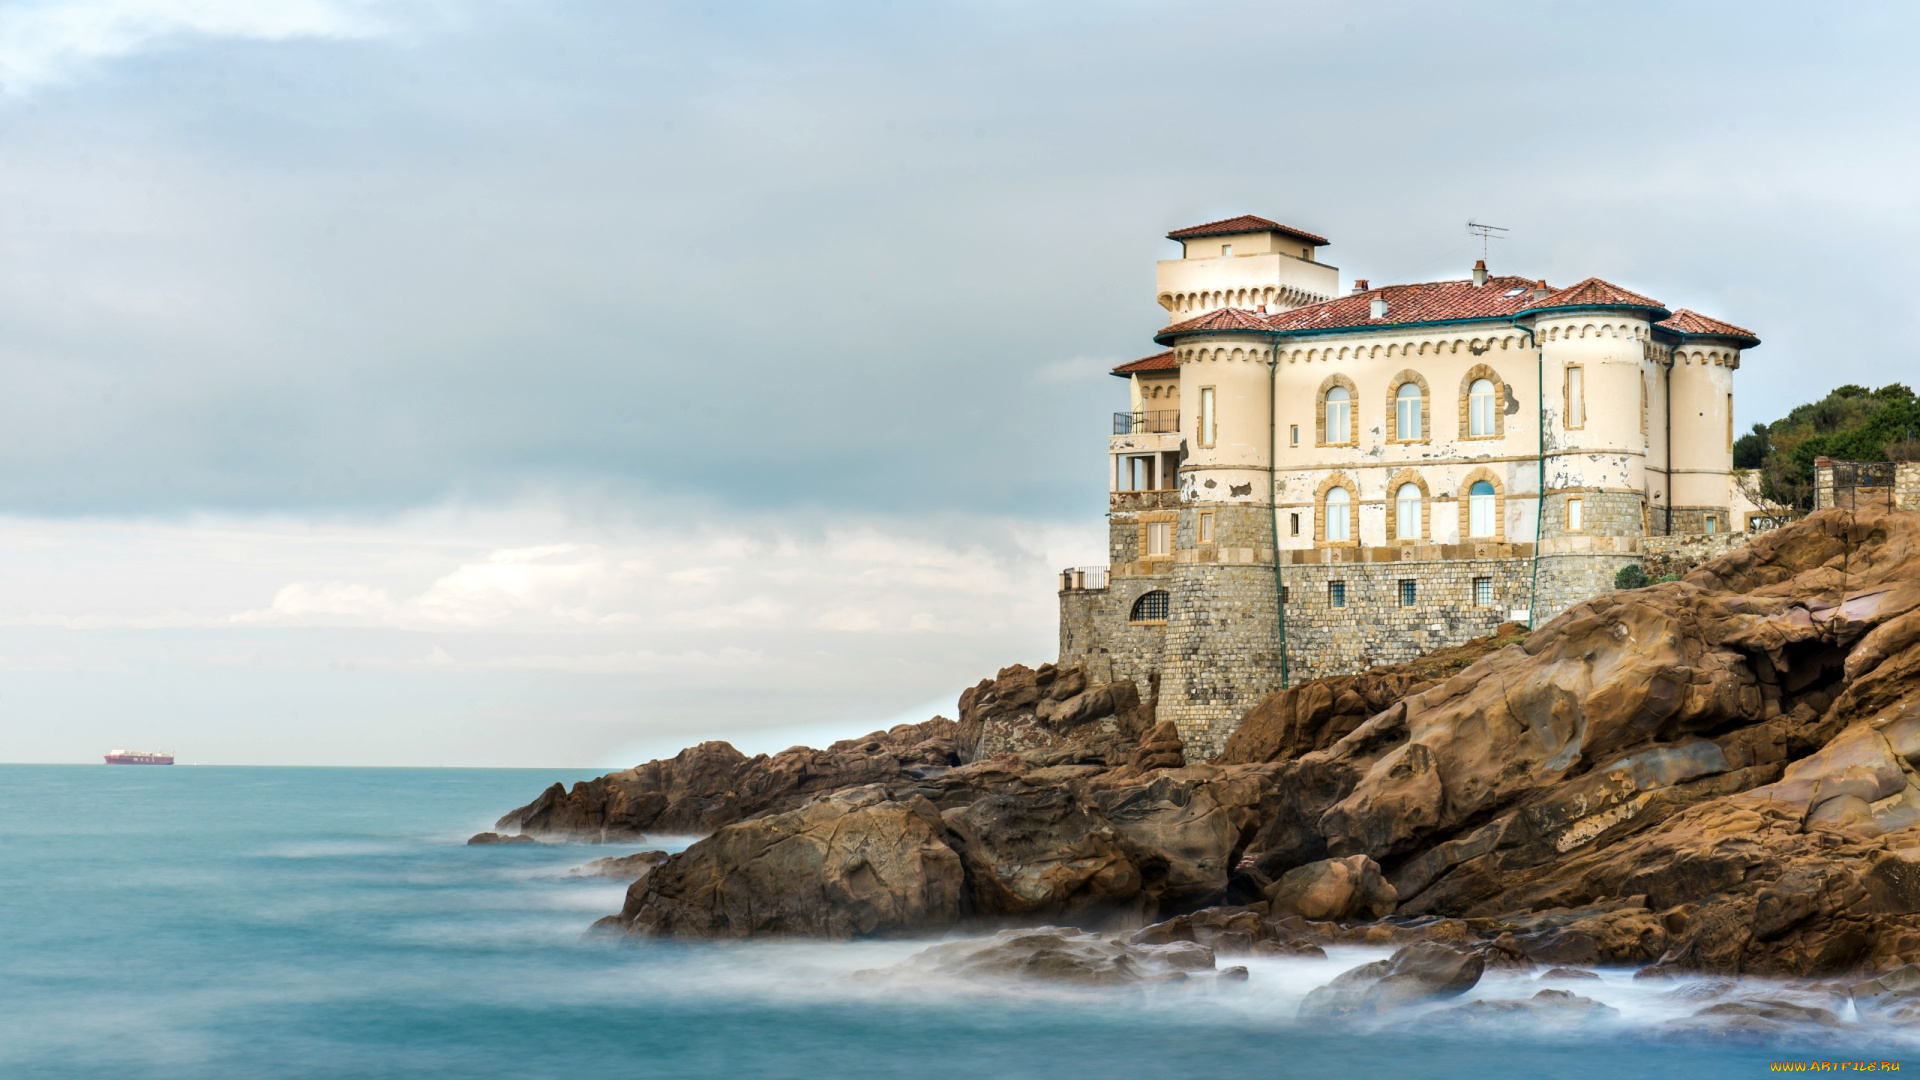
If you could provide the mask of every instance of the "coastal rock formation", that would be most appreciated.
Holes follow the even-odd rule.
[[[1486,966],[1481,955],[1460,952],[1436,943],[1418,943],[1398,949],[1390,958],[1361,965],[1337,976],[1332,982],[1309,993],[1300,1006],[1300,1017],[1328,1019],[1375,1016],[1412,1005],[1461,995],[1478,983]]]
[[[531,803],[503,815],[495,827],[531,836],[597,842],[642,840],[648,833],[695,835],[755,816],[794,809],[819,796],[869,784],[913,785],[962,764],[1012,755],[1031,765],[1084,764],[1097,769],[1124,763],[1147,726],[1147,715],[1131,682],[1089,684],[1081,668],[1060,669],[1046,663],[1033,670],[1017,664],[962,694],[959,722],[941,718],[837,742],[822,751],[798,746],[774,755],[746,756],[725,742],[704,742],[673,757],[575,784],[571,790],[556,782]]]
[[[866,787],[821,798],[800,809],[732,825],[667,861],[629,888],[626,907],[616,920],[628,933],[716,938],[786,935],[844,938],[926,931],[951,925],[963,914],[964,877],[959,857],[943,841],[940,815],[924,798],[895,803],[879,787]]]
[[[614,879],[631,882],[640,880],[668,858],[668,853],[659,850],[641,852],[626,856],[608,857],[595,859],[568,872],[570,877]]]
[[[887,933],[969,919],[1177,925],[1196,942],[1444,944],[1489,966],[1636,964],[1648,978],[1690,973],[1874,977],[1920,961],[1920,515],[1825,512],[1765,535],[1674,582],[1595,597],[1527,635],[1516,628],[1403,666],[1294,686],[1261,704],[1213,762],[1185,762],[1171,725],[1152,724],[1130,685],[1092,686],[1078,669],[1010,668],[963,697],[960,722],[937,720],[831,746],[748,760],[717,743],[565,791],[557,787],[505,820],[532,834],[591,836],[669,827],[714,832],[649,876],[651,916],[630,905],[623,924],[639,933]],[[914,817],[913,852],[860,893],[830,861],[791,859],[769,872],[770,821],[800,812],[847,816],[829,794],[863,786],[899,832]],[[813,904],[846,906],[860,915],[802,914]],[[735,895],[776,916],[742,918]]]
[[[999,932],[991,938],[951,942],[931,947],[888,971],[861,973],[868,977],[883,975],[939,975],[979,981],[1018,981],[1063,982],[1094,986],[1116,986],[1152,982],[1179,982],[1200,974],[1215,977],[1245,977],[1245,968],[1231,968],[1216,974],[1216,959],[1212,949],[1189,941],[1144,944],[1070,928],[1045,926]]]

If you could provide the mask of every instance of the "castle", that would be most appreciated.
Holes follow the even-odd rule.
[[[1130,409],[1116,415],[1109,447],[1109,565],[1064,571],[1060,590],[1060,663],[1087,665],[1097,679],[1130,678],[1180,732],[1191,756],[1216,753],[1244,712],[1283,684],[1408,659],[1520,620],[1534,625],[1612,586],[1616,572],[1673,537],[1736,539],[1756,511],[1733,482],[1733,372],[1758,339],[1748,330],[1591,278],[1561,289],[1531,278],[1491,275],[1481,261],[1465,279],[1340,290],[1339,269],[1320,260],[1326,238],[1249,214],[1167,233],[1182,255],[1157,264],[1157,297],[1170,322],[1153,340],[1167,350],[1112,370],[1129,383]]]

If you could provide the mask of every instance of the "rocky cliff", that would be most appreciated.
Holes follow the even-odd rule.
[[[1920,955],[1920,514],[1857,517],[1830,510],[1766,536],[1671,583],[1594,598],[1528,635],[1520,627],[1407,665],[1295,686],[1258,706],[1215,761],[1184,763],[1171,725],[1153,725],[1129,684],[1090,686],[1080,670],[1010,668],[963,696],[959,722],[940,719],[814,750],[748,758],[719,743],[564,790],[556,786],[500,823],[523,834],[594,839],[712,831],[639,881],[605,928],[636,935],[727,937],[796,933],[842,937],[919,932],[967,921],[1138,925],[1193,911],[1188,927],[1233,926],[1232,940],[1286,951],[1323,941],[1446,942],[1497,963],[1639,964],[1653,974],[1687,971],[1797,975],[1890,971]]]

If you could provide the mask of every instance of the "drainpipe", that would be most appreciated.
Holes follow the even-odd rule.
[[[1289,687],[1288,651],[1286,641],[1286,620],[1285,597],[1278,532],[1278,510],[1276,493],[1277,475],[1277,372],[1279,335],[1275,334],[1270,340],[1269,383],[1270,443],[1268,492],[1269,496],[1272,549],[1282,684],[1283,691]]]
[[[1663,383],[1665,438],[1665,472],[1665,535],[1672,536],[1672,529],[1674,489],[1672,477],[1672,470],[1671,373],[1677,354],[1671,354],[1665,368]]]
[[[1537,623],[1537,595],[1541,540],[1544,520],[1545,497],[1544,474],[1544,434],[1546,422],[1544,407],[1544,353],[1537,350],[1537,374],[1536,381],[1537,403],[1537,470],[1536,493],[1536,524],[1529,608],[1529,630],[1534,629]]]

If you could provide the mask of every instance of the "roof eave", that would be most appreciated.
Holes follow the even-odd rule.
[[[1276,332],[1270,329],[1250,328],[1219,328],[1215,329],[1196,329],[1180,331],[1162,331],[1152,339],[1158,344],[1171,347],[1177,340],[1184,337],[1210,336],[1249,335],[1264,337],[1270,337]]]
[[[1388,322],[1353,324],[1344,326],[1293,330],[1267,331],[1284,338],[1325,336],[1342,333],[1360,333],[1425,328],[1442,326],[1493,323],[1512,323],[1516,316],[1499,315],[1462,318],[1453,318],[1412,322]]]
[[[1598,304],[1582,303],[1541,307],[1529,307],[1515,314],[1512,318],[1517,319],[1551,313],[1561,313],[1585,311],[1626,311],[1659,313],[1651,319],[1655,322],[1672,317],[1673,312],[1663,307],[1638,304]]]

